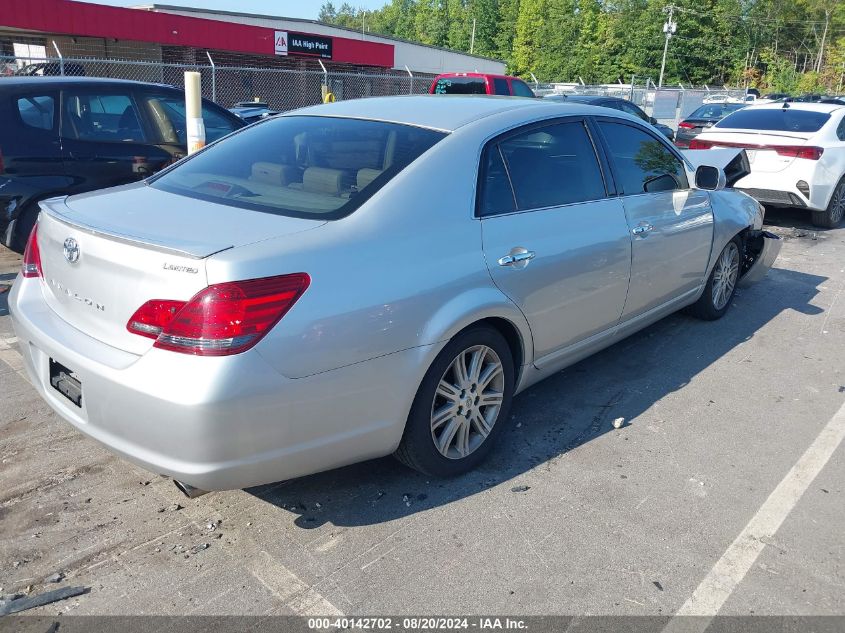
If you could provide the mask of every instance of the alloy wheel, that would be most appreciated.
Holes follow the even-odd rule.
[[[713,305],[716,310],[721,310],[726,306],[732,295],[738,276],[740,259],[739,254],[739,250],[735,242],[730,242],[722,252],[718,259],[713,273],[712,294],[712,299]]]
[[[830,204],[831,225],[835,227],[842,219],[845,214],[845,181],[842,181],[834,191]]]
[[[439,381],[431,407],[431,436],[440,454],[449,459],[462,459],[480,447],[489,435],[498,418],[504,398],[505,376],[503,365],[497,353],[489,346],[479,345],[468,348],[456,356]]]

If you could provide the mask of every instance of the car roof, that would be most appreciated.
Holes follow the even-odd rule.
[[[313,106],[286,113],[284,116],[299,115],[331,116],[374,120],[404,124],[446,131],[453,131],[475,121],[498,114],[516,110],[534,108],[531,112],[541,114],[543,109],[551,115],[563,112],[567,115],[588,114],[605,114],[611,111],[622,117],[638,120],[629,115],[593,106],[573,104],[562,110],[561,103],[549,100],[520,97],[485,95],[407,95],[403,96],[363,98]]]
[[[433,81],[435,81],[440,78],[457,77],[484,77],[495,78],[516,79],[521,81],[525,81],[518,77],[506,75],[491,73],[467,72],[455,72],[451,73],[443,73],[436,76]]]
[[[120,79],[76,76],[12,76],[0,79],[0,89],[4,86],[12,86],[16,87],[27,86],[49,85],[53,86],[62,85],[120,85],[143,86],[154,86],[158,88],[168,88],[176,90],[181,90],[171,85]]]
[[[574,102],[587,103],[592,103],[598,101],[612,100],[619,101],[624,101],[626,100],[616,97],[607,96],[599,95],[567,95],[567,99]]]
[[[811,111],[825,113],[831,113],[837,110],[841,109],[845,106],[838,104],[811,102],[797,102],[792,101],[786,102],[789,110],[798,110]],[[784,109],[784,102],[779,103],[749,105],[746,109],[752,110],[767,109]]]

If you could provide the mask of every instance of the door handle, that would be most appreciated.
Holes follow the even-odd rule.
[[[513,252],[510,254],[502,257],[498,259],[498,264],[501,266],[512,266],[523,263],[527,265],[528,261],[534,258],[536,254],[534,251],[529,251],[521,248],[518,252]]]
[[[648,223],[644,223],[634,227],[631,231],[633,235],[638,236],[644,237],[655,228],[653,225]]]

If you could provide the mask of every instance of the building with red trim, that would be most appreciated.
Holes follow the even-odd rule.
[[[65,57],[94,57],[108,59],[134,59],[167,62],[208,64],[207,52],[219,63],[273,68],[326,69],[333,71],[369,71],[426,73],[473,71],[504,73],[504,62],[307,20],[163,5],[124,8],[67,0],[4,0],[0,16],[0,55],[15,55],[15,43],[42,45],[50,56],[57,47]]]

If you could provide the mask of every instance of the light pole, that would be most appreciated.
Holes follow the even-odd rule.
[[[665,69],[666,60],[668,49],[669,41],[676,31],[677,25],[673,20],[673,14],[675,7],[673,4],[663,8],[663,12],[668,12],[668,18],[663,27],[663,31],[665,35],[665,40],[661,68],[658,85],[658,88],[662,87]]]

